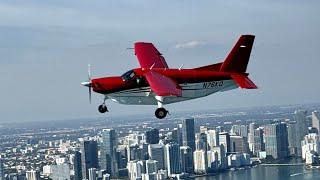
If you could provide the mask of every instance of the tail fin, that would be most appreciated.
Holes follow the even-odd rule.
[[[220,71],[227,72],[236,72],[241,73],[246,72],[247,67],[249,59],[255,36],[253,35],[242,35],[237,42],[231,51],[228,55],[223,63],[220,68]]]

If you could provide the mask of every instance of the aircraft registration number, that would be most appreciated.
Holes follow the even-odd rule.
[[[212,88],[219,87],[223,86],[223,81],[214,81],[210,82],[204,82],[203,84],[203,88],[207,89],[208,88]]]

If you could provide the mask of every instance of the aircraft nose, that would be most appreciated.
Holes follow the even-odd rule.
[[[88,87],[92,86],[91,85],[91,82],[85,81],[86,82],[81,82],[81,85]]]

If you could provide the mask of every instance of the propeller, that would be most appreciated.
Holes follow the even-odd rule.
[[[89,92],[88,90],[89,96],[89,103],[91,104],[92,85],[91,74],[91,66],[92,65],[88,64],[88,81],[80,83],[83,84],[81,85],[88,87],[89,89],[88,88]]]

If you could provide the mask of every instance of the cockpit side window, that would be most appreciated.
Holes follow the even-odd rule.
[[[125,73],[121,76],[123,80],[124,81],[128,81],[134,79],[135,75],[135,72],[132,70],[129,71]]]

